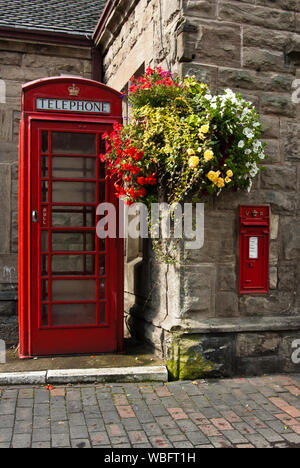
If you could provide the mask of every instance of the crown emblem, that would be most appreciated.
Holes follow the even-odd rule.
[[[69,87],[68,86],[69,95],[72,96],[78,96],[80,92],[80,88],[78,87],[73,83],[73,85]]]

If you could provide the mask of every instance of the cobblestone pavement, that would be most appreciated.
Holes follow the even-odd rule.
[[[57,448],[61,447],[84,448],[185,448],[223,448],[227,447],[242,448],[255,448],[276,447],[281,448],[300,447],[300,375],[286,376],[263,376],[257,378],[175,382],[164,384],[107,384],[58,386],[53,388],[37,387],[0,387],[0,448]]]

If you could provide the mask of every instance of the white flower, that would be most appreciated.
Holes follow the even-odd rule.
[[[251,155],[251,150],[249,148],[245,150],[245,154],[249,155],[250,153]]]
[[[260,155],[260,159],[263,160],[265,159],[265,154],[263,150]]]
[[[260,125],[260,123],[258,122],[256,122],[252,125],[255,127],[259,127]]]
[[[238,147],[240,148],[244,148],[245,144],[246,143],[242,140],[238,143]]]
[[[259,151],[260,148],[262,148],[262,144],[259,140],[255,140],[253,143],[253,148],[255,152]]]
[[[204,97],[205,99],[210,100],[212,99],[212,95],[208,94],[207,93]]]
[[[250,175],[253,179],[256,176],[259,171],[258,167],[257,167],[256,163],[254,163],[251,170],[250,171]]]
[[[251,129],[247,128],[245,128],[243,132],[246,137],[250,139],[254,138],[254,134]]]

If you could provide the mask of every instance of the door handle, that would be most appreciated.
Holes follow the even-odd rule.
[[[33,210],[32,213],[32,221],[33,223],[37,223],[38,221],[38,212],[37,210]]]

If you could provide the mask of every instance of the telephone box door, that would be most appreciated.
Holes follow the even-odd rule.
[[[103,131],[111,131],[110,125],[100,124],[33,121],[31,127],[31,155],[32,165],[31,175],[32,217],[31,221],[32,309],[31,329],[32,339],[32,355],[104,352],[114,351],[118,348],[116,327],[119,321],[115,304],[118,285],[116,272],[118,260],[116,256],[115,239],[99,239],[96,234],[96,208],[100,202],[109,202],[116,203],[111,189],[105,178],[105,169],[98,156],[101,152],[102,138]]]

